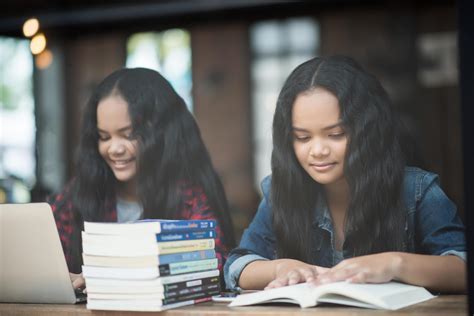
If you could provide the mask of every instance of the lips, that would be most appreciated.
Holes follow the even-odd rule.
[[[332,168],[332,167],[336,165],[336,163],[334,162],[329,163],[329,162],[327,163],[310,163],[310,166],[314,169],[319,172],[323,172],[328,170]]]
[[[127,167],[129,163],[133,162],[136,159],[134,158],[129,158],[131,159],[123,160],[111,160],[111,164],[112,164],[114,168],[119,169],[121,169]]]

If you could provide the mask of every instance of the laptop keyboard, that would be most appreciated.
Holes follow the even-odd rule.
[[[87,294],[82,291],[85,289],[79,289],[79,288],[74,290],[76,298],[76,302],[86,302],[87,300]]]

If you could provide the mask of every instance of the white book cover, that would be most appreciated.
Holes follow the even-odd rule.
[[[157,290],[162,291],[163,285],[202,279],[211,277],[215,277],[219,276],[219,270],[214,270],[199,272],[176,275],[172,276],[160,277],[148,280],[118,279],[113,279],[90,277],[86,277],[86,285],[88,290],[97,287],[107,287],[111,288],[113,287],[125,289],[130,288],[139,288],[144,289]]]
[[[83,259],[84,265],[89,266],[115,267],[137,268],[154,267],[160,264],[159,256],[155,255],[143,256],[126,256],[128,257],[120,256],[103,256],[89,255],[83,253]]]
[[[84,221],[84,230],[88,233],[94,234],[109,235],[107,234],[113,235],[124,234],[124,235],[140,233],[150,233],[157,234],[161,232],[161,221],[157,221],[139,222],[140,221],[132,222],[121,223],[111,222],[92,222]]]
[[[186,252],[210,249],[215,249],[215,239],[204,239],[188,240],[165,242],[157,242],[154,234],[139,234],[127,237],[115,235],[99,235],[82,232],[82,239],[83,253],[87,255],[102,256],[145,256],[169,254],[173,253]]]
[[[123,279],[134,280],[153,279],[159,277],[160,273],[159,272],[158,266],[153,267],[137,268],[112,268],[108,267],[86,266],[82,266],[82,270],[83,276],[87,280],[89,278],[100,278]]]
[[[233,307],[276,302],[283,302],[297,304],[303,308],[315,306],[321,303],[330,303],[367,308],[378,309],[396,310],[402,308],[431,299],[435,297],[429,292],[425,288],[396,282],[391,282],[379,284],[360,284],[344,282],[338,282],[315,286],[305,283],[251,293],[239,295],[229,306]]]
[[[163,292],[143,293],[130,292],[126,293],[104,293],[98,292],[100,293],[92,292],[92,293],[88,291],[87,296],[88,299],[105,300],[162,300],[166,297]]]
[[[163,305],[161,300],[116,300],[94,299],[88,299],[87,304],[87,309],[98,310],[126,311],[159,311],[195,304],[195,300],[190,300],[176,303],[172,304]]]

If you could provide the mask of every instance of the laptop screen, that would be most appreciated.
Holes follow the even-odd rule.
[[[31,203],[27,204],[0,204],[0,232],[1,236],[0,249],[0,260],[1,264],[0,279],[0,302],[35,303],[76,303],[76,298],[69,275],[69,273],[51,208],[47,203]]]

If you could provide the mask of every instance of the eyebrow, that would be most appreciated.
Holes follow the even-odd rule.
[[[329,130],[334,128],[339,127],[343,124],[340,120],[339,122],[327,126],[322,128],[322,130]],[[306,132],[308,131],[306,129],[293,126],[293,128],[292,126],[293,131]]]
[[[127,131],[133,128],[131,127],[133,126],[129,125],[124,127],[123,127],[119,129],[118,128],[118,132],[122,132]],[[105,131],[100,129],[101,128],[97,127],[98,132],[103,133],[109,133]]]

